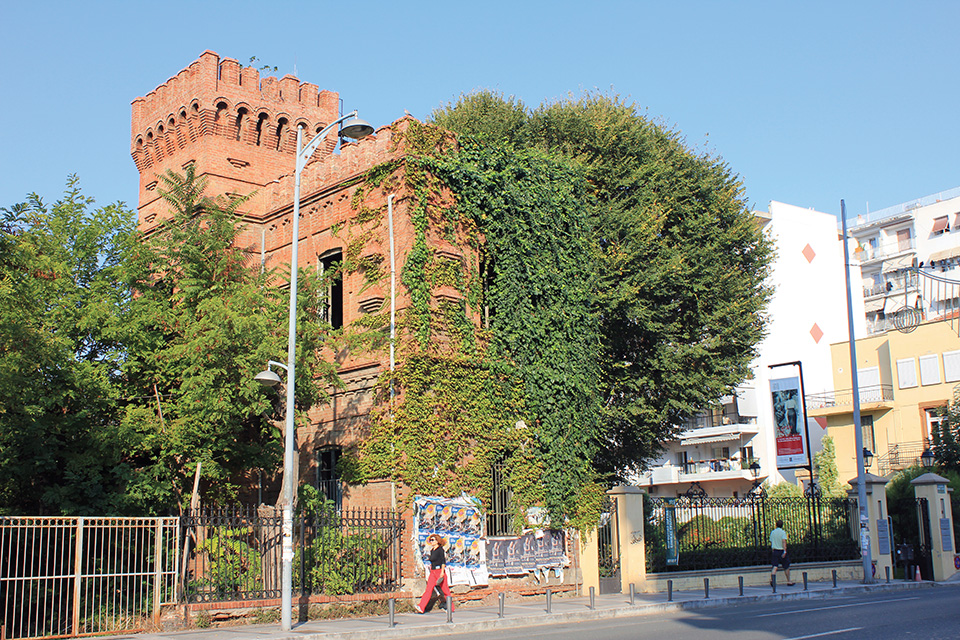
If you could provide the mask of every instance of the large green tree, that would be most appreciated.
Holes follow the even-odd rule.
[[[743,199],[742,182],[720,158],[687,148],[679,134],[640,115],[634,105],[597,93],[547,104],[527,111],[520,102],[482,91],[434,111],[432,118],[437,125],[477,138],[486,145],[537,149],[577,166],[583,177],[590,239],[595,252],[583,265],[594,270],[596,316],[603,350],[598,360],[602,432],[595,462],[598,469],[620,475],[658,454],[662,442],[676,434],[684,419],[711,404],[746,378],[763,330],[763,312],[770,292],[764,286],[771,250]]]
[[[130,398],[120,426],[128,462],[138,473],[130,479],[129,492],[141,501],[145,509],[171,506],[186,501],[192,475],[200,462],[205,500],[217,502],[235,498],[243,484],[242,472],[260,469],[272,474],[282,460],[282,439],[276,425],[282,414],[282,400],[273,392],[266,391],[252,378],[271,359],[282,361],[287,339],[288,288],[278,287],[279,274],[260,268],[259,255],[242,247],[236,212],[244,200],[205,197],[205,183],[190,164],[183,175],[171,172],[161,176],[159,191],[173,214],[156,232],[138,242],[128,268],[130,289],[134,292],[128,317],[127,357],[123,364],[125,389]],[[333,364],[321,357],[321,344],[331,329],[319,316],[320,282],[316,273],[301,270],[298,291],[297,388],[296,407],[300,417],[322,398],[327,384],[337,382]]]
[[[0,234],[0,513],[56,514],[65,513],[124,513],[128,508],[122,489],[130,470],[122,459],[116,426],[120,398],[120,372],[123,362],[123,313],[130,301],[124,282],[124,264],[130,249],[134,225],[132,213],[120,204],[96,207],[93,199],[82,195],[77,177],[70,177],[63,197],[49,206],[34,194],[25,202],[2,210],[3,218]]]

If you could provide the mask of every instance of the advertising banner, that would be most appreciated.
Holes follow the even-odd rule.
[[[665,522],[666,544],[666,565],[678,565],[679,557],[679,547],[677,535],[677,528],[675,507],[673,500],[668,500],[668,506],[665,507]]]
[[[464,495],[458,498],[450,498],[417,496],[414,501],[414,537],[415,553],[421,566],[430,558],[425,542],[428,535],[436,533],[445,540],[444,550],[451,584],[486,585],[488,581],[486,542],[484,536],[484,519],[479,500],[470,496]]]
[[[527,573],[533,573],[535,577],[553,570],[558,576],[562,576],[563,568],[569,564],[565,551],[565,539],[563,531],[546,529],[528,533],[517,537],[508,537],[492,538],[487,541],[487,565],[491,576],[501,577],[521,575]]]
[[[806,467],[808,463],[807,456],[805,434],[807,430],[800,391],[800,381],[798,377],[769,380],[773,403],[774,422],[776,443],[777,467],[782,469],[787,468]]]

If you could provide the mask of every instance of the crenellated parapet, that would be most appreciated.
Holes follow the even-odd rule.
[[[194,62],[145,96],[132,101],[131,155],[141,175],[140,204],[141,222],[148,225],[157,214],[157,176],[169,169],[180,171],[189,161],[197,164],[199,173],[219,176],[225,192],[250,193],[293,169],[297,127],[302,126],[309,132],[317,132],[339,116],[339,94],[331,91],[320,91],[317,85],[300,81],[291,75],[261,78],[258,70],[207,50]],[[336,145],[332,139],[319,154],[330,153]]]

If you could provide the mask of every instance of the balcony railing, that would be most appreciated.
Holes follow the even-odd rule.
[[[921,455],[928,446],[926,442],[922,441],[910,442],[899,443],[890,447],[886,453],[878,457],[876,462],[879,475],[883,476],[887,475],[893,471],[898,471],[913,466],[921,464]]]
[[[714,459],[689,462],[682,465],[681,470],[682,474],[700,474],[719,473],[733,471],[742,471],[741,460],[737,458],[727,458],[723,459]]]
[[[865,245],[859,250],[854,252],[854,256],[858,258],[861,262],[866,262],[889,257],[897,255],[904,252],[916,249],[916,242],[915,238],[910,238],[888,243],[875,247],[869,245]]]
[[[842,390],[805,395],[807,409],[817,409],[833,407],[853,406],[853,389]],[[859,387],[859,398],[861,404],[889,401],[893,401],[893,385],[870,385]]]

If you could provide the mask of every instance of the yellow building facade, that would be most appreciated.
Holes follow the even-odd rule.
[[[899,470],[919,463],[919,457],[930,444],[933,431],[940,420],[940,412],[953,398],[954,390],[960,383],[960,339],[956,322],[927,322],[906,333],[894,330],[857,340],[856,351],[863,445],[875,455],[867,471],[886,477]],[[831,344],[834,391],[806,396],[809,415],[825,426],[835,443],[840,483],[844,483],[857,476],[851,367],[848,341]]]

